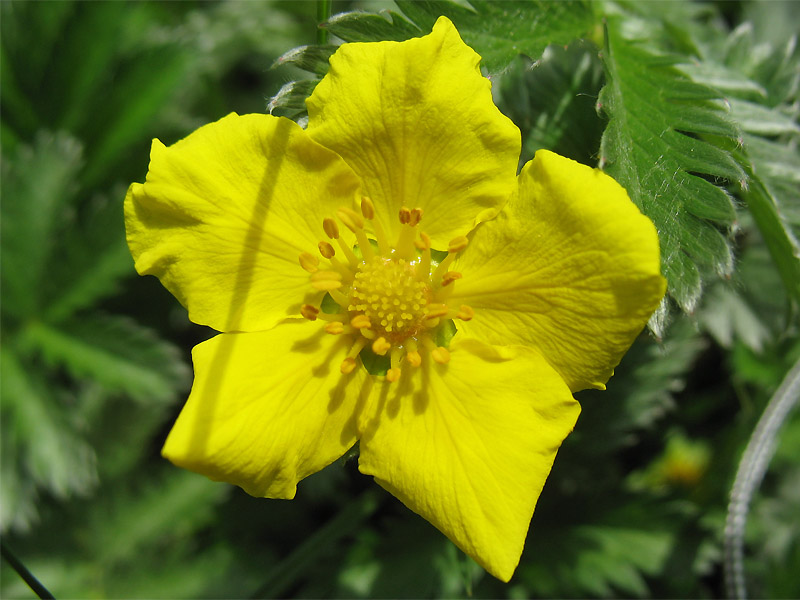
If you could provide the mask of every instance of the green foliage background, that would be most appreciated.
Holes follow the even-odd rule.
[[[792,2],[468,2],[398,0],[389,2],[334,2],[328,44],[317,45],[316,6],[313,2],[141,3],[4,2],[0,6],[0,88],[2,168],[2,341],[0,365],[2,431],[0,528],[5,543],[57,597],[717,597],[723,595],[722,542],[727,502],[739,458],[767,401],[800,353],[797,311],[800,294],[800,152],[800,52],[796,45],[800,16]],[[224,114],[268,111],[303,120],[304,100],[327,70],[327,59],[340,41],[401,40],[426,33],[441,13],[452,18],[465,40],[481,54],[499,106],[523,131],[523,163],[544,147],[610,172],[659,228],[669,295],[603,392],[581,392],[583,415],[560,452],[537,509],[519,570],[508,586],[491,578],[425,522],[356,471],[355,461],[345,458],[302,483],[295,501],[257,500],[236,489],[175,468],[159,457],[159,448],[191,385],[190,347],[214,333],[190,324],[178,303],[152,278],[136,278],[125,243],[120,206],[127,184],[144,178],[151,137],[170,143]],[[746,577],[753,596],[800,597],[800,418],[795,410],[780,432],[779,447],[750,512],[746,540]],[[4,560],[0,593],[6,599],[33,595]]]

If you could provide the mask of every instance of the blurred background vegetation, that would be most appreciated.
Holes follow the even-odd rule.
[[[58,597],[698,597],[723,596],[723,534],[729,494],[740,456],[771,395],[800,354],[793,263],[779,258],[779,232],[791,240],[800,225],[800,158],[798,154],[798,51],[791,41],[800,26],[793,3],[605,3],[586,12],[621,19],[626,37],[610,38],[618,55],[637,34],[659,50],[685,56],[682,68],[692,81],[719,89],[739,126],[738,148],[715,142],[737,160],[755,185],[730,180],[731,216],[705,215],[722,237],[726,258],[693,256],[699,266],[671,277],[671,299],[623,361],[605,393],[580,392],[583,414],[561,451],[537,509],[520,567],[509,586],[492,579],[428,524],[358,473],[355,460],[343,459],[302,483],[295,501],[262,500],[174,467],[160,457],[160,447],[191,386],[190,348],[214,333],[195,325],[155,278],[137,278],[125,243],[121,209],[126,186],[146,175],[150,139],[171,143],[224,114],[272,111],[302,119],[303,99],[326,69],[324,48],[278,58],[290,49],[317,41],[316,3],[266,0],[225,2],[3,2],[0,6],[0,98],[2,113],[2,345],[0,352],[2,431],[0,518],[3,542]],[[488,23],[502,27],[547,6],[499,3],[482,22],[452,20],[486,59],[498,104],[523,131],[523,161],[544,146],[593,166],[615,147],[610,126],[620,107],[597,111],[602,85],[611,83],[608,54],[601,59],[602,21],[555,15],[551,24],[585,28],[584,36],[541,38],[527,58],[469,38]],[[796,410],[781,429],[777,452],[751,507],[746,534],[746,576],[752,596],[800,597],[800,418]],[[358,15],[330,22],[331,41],[409,37],[414,31],[397,18]],[[34,596],[4,560],[0,593],[5,599]],[[772,231],[751,213],[763,198],[780,208],[782,232]],[[389,2],[332,2],[334,11],[398,9]],[[420,23],[439,5],[398,3],[412,22]],[[714,133],[684,123],[682,130],[712,143]]]

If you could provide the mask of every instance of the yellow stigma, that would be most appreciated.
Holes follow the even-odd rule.
[[[362,197],[360,213],[346,206],[337,210],[336,217],[346,228],[341,230],[333,218],[324,218],[320,232],[338,244],[346,261],[339,260],[332,245],[324,240],[318,243],[319,254],[331,264],[321,264],[318,257],[307,252],[300,254],[300,265],[308,272],[311,286],[319,292],[327,292],[338,305],[338,311],[325,312],[305,303],[300,312],[307,320],[325,320],[324,330],[330,334],[343,336],[349,340],[349,351],[339,367],[342,373],[347,376],[357,368],[362,351],[384,358],[386,382],[396,382],[402,377],[411,376],[427,360],[444,366],[451,360],[447,347],[438,344],[439,332],[453,319],[468,321],[476,315],[470,306],[450,304],[451,291],[463,274],[449,269],[456,255],[467,247],[468,239],[460,235],[449,242],[446,257],[437,265],[432,261],[430,237],[418,228],[423,216],[423,209],[403,207],[398,212],[400,227],[395,243],[391,244],[377,216],[373,202],[367,197]],[[349,229],[355,239],[344,239]]]

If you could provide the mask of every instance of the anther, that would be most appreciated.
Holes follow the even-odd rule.
[[[335,221],[331,218],[325,218],[323,221],[323,228],[327,236],[331,239],[339,239],[339,230],[338,226]]]
[[[408,224],[413,227],[417,225],[422,219],[423,211],[421,208],[415,208],[411,211],[410,220]]]
[[[361,200],[361,210],[362,214],[365,219],[370,220],[374,219],[374,205],[372,201],[369,197],[363,196]]]
[[[456,317],[463,321],[467,321],[471,320],[474,316],[475,312],[470,306],[466,305],[461,305],[458,313]]]
[[[435,361],[440,364],[447,364],[450,359],[450,354],[448,349],[444,347],[440,346],[432,350],[431,355],[434,360]]]
[[[374,353],[383,356],[391,348],[391,344],[382,336],[374,341],[372,345],[372,349]]]
[[[335,256],[335,251],[333,247],[330,243],[323,241],[319,241],[318,248],[322,256],[327,259],[330,259]]]
[[[421,364],[421,356],[419,352],[415,350],[407,352],[406,357],[407,361],[414,367],[419,367]]]
[[[324,327],[325,331],[330,334],[338,335],[344,332],[344,325],[340,322],[328,322]]]
[[[411,218],[411,210],[404,206],[399,211],[399,219],[401,224],[410,224]]]
[[[299,256],[299,263],[303,269],[310,273],[314,273],[318,270],[319,260],[316,256],[313,255],[308,252],[302,252]]]
[[[311,321],[316,320],[319,313],[319,309],[313,306],[308,304],[303,304],[300,311],[303,317]]]
[[[450,241],[448,245],[448,253],[457,253],[463,251],[467,246],[469,242],[468,238],[465,236],[458,236]]]
[[[348,352],[348,354],[341,364],[340,369],[343,374],[349,374],[355,369],[356,363],[355,358],[365,346],[368,341],[364,338],[358,338],[354,343]]]
[[[358,329],[371,328],[371,324],[370,320],[367,316],[363,314],[359,314],[351,319],[350,323],[354,328]]]
[[[420,240],[415,241],[414,243],[418,250],[423,251],[431,249],[431,240],[429,236],[424,232],[420,232]]]
[[[442,286],[446,286],[452,283],[457,280],[462,278],[462,273],[455,271],[447,271],[442,278]]]
[[[351,209],[344,207],[340,207],[337,211],[337,216],[347,228],[354,232],[363,229],[364,224],[363,219],[360,215]]]
[[[399,378],[401,374],[401,368],[390,368],[386,375],[386,380],[392,383],[396,382]]]

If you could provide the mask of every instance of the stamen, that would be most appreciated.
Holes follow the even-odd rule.
[[[315,321],[319,313],[319,309],[313,306],[308,304],[303,304],[300,311],[303,317],[311,321]]]
[[[423,251],[430,250],[431,246],[431,241],[429,236],[424,232],[420,232],[420,240],[414,242],[414,243],[418,250]]]
[[[363,196],[361,200],[361,208],[362,214],[366,220],[374,220],[374,205],[372,201],[369,197]]]
[[[318,245],[318,250],[319,248],[320,253],[324,258],[329,259],[333,258],[335,255],[335,251],[332,245],[328,242],[320,241]]]
[[[407,352],[406,357],[408,363],[415,367],[419,367],[421,364],[421,354],[416,350]]]
[[[345,329],[343,323],[336,321],[330,322],[326,324],[324,328],[327,333],[335,335],[338,335],[343,333]]]
[[[448,254],[437,267],[431,277],[433,282],[440,280],[447,271],[449,266],[454,259],[456,254],[464,250],[468,244],[468,239],[464,236],[460,236],[451,240],[448,245]]]
[[[465,236],[458,236],[450,241],[448,247],[448,253],[455,253],[462,252],[467,246],[469,242],[468,238]]]
[[[358,265],[361,262],[355,255],[350,247],[343,238],[339,237],[338,236],[337,241],[348,262],[354,270]]]
[[[374,209],[374,205],[372,201],[369,197],[362,197],[361,206],[362,213],[364,217],[372,222],[373,229],[378,246],[381,254],[387,256],[392,252],[388,242],[388,239],[381,225],[380,221],[375,219]]]
[[[342,286],[342,275],[335,271],[317,271],[311,275],[311,284],[316,289],[324,291],[332,291]]]
[[[463,277],[460,272],[452,271],[447,271],[442,278],[442,283],[441,281],[442,286],[447,286],[459,279]]]
[[[440,364],[447,364],[450,359],[450,354],[448,349],[444,347],[440,346],[431,351],[431,355],[434,360],[435,361]]]
[[[404,206],[399,210],[399,219],[402,225],[395,248],[395,256],[408,259],[412,258],[414,251],[416,232],[415,227],[420,221],[422,214],[422,209],[416,209],[412,210]]]
[[[374,341],[372,345],[372,349],[374,353],[383,356],[391,348],[391,344],[382,336]]]
[[[344,207],[340,207],[337,211],[337,216],[344,225],[354,233],[358,230],[363,228],[364,224],[363,219],[360,215],[351,209]]]
[[[356,368],[356,357],[367,343],[365,338],[360,337],[355,342],[349,351],[347,356],[341,364],[340,369],[343,374],[349,374]]]
[[[431,303],[427,307],[425,318],[426,320],[436,318],[447,315],[449,311],[449,307],[444,304]]]
[[[341,292],[337,289],[330,289],[332,290],[327,290],[336,303],[345,308],[350,300]]]
[[[471,320],[474,316],[474,309],[467,305],[461,305],[459,311],[456,316],[463,321],[467,321]]]
[[[345,319],[345,315],[338,313],[326,313],[319,310],[316,314],[316,318],[324,321],[333,322],[341,322]]]
[[[368,261],[375,257],[370,243],[364,231],[364,222],[362,216],[351,209],[344,207],[337,209],[337,215],[342,222],[355,234],[364,260]]]
[[[367,316],[363,314],[359,314],[351,319],[350,323],[354,328],[358,329],[371,328],[371,324],[370,320]]]
[[[330,218],[325,218],[323,221],[323,228],[327,236],[331,239],[339,239],[339,229],[334,219]]]
[[[397,381],[401,374],[400,362],[403,352],[402,348],[394,347],[391,352],[390,364],[391,366],[386,375],[386,380],[393,383]]]
[[[319,260],[316,256],[313,255],[308,252],[302,252],[299,256],[299,263],[303,269],[310,273],[314,273],[318,270]]]

